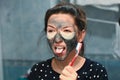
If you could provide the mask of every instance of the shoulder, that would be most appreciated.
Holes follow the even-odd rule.
[[[32,66],[31,71],[37,71],[37,69],[44,69],[42,68],[46,69],[44,68],[52,66],[51,65],[51,60],[53,59],[49,59],[41,62],[39,62],[33,65],[33,68]]]
[[[88,64],[87,68],[88,72],[92,74],[93,75],[95,75],[92,77],[96,77],[100,79],[100,80],[105,79],[103,80],[107,80],[107,72],[105,67],[100,63],[99,62],[88,59],[86,59],[87,64]]]
[[[44,67],[51,64],[51,60],[53,59],[49,59],[41,62],[39,62],[33,65],[33,67]]]
[[[49,69],[52,69],[48,67],[51,67],[51,63],[52,59],[53,58],[49,59],[45,61],[39,62],[33,65],[31,69],[29,70],[27,78],[30,80],[34,79],[33,78],[37,80],[37,79],[39,76],[37,75],[41,75],[41,74]],[[38,76],[38,77],[37,78],[37,76]]]
[[[92,80],[108,80],[108,76],[105,68],[102,64],[96,61],[91,60],[86,58],[86,60],[83,66],[78,72],[79,76],[78,74],[79,78],[86,80],[89,80],[87,79]]]
[[[96,72],[106,72],[106,70],[104,66],[100,63],[99,62],[88,59],[86,59],[86,63],[87,67],[90,71],[94,70]]]
[[[101,63],[93,60],[87,59],[86,60],[86,61],[89,67],[93,67],[100,68],[105,68]]]

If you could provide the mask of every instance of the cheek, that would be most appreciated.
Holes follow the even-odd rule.
[[[52,40],[54,39],[48,39],[48,43],[49,43],[51,47],[54,41]]]
[[[67,46],[67,52],[69,53],[76,47],[77,43],[76,37],[74,36],[75,37],[70,40],[65,40],[65,42]]]
[[[53,40],[50,39],[47,39],[48,41],[49,46],[52,50]]]
[[[75,32],[67,33],[61,32],[61,36],[65,39],[68,40],[74,39],[72,38],[75,37]]]
[[[56,34],[57,33],[53,32],[51,33],[47,33],[47,38],[50,40],[54,38]]]

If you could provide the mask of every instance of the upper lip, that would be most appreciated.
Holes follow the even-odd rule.
[[[60,48],[58,49],[66,48],[63,46],[56,46],[54,47],[55,49]]]
[[[64,48],[65,50],[65,46],[64,45],[60,45],[56,44],[54,46],[55,50],[57,48]]]

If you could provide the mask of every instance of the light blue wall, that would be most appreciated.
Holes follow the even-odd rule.
[[[44,18],[43,20],[45,13],[46,9],[50,7],[50,3],[49,0],[43,0],[45,1],[39,0],[35,0],[37,1],[31,0],[4,0],[0,2],[2,7],[1,6],[0,16],[1,22],[0,22],[2,26],[1,25],[2,33],[1,31],[2,36],[3,58],[4,59],[15,59],[20,60],[18,59],[32,60],[41,59],[42,54],[49,53],[45,50],[46,48],[46,46],[45,45],[40,48],[42,48],[41,51],[43,52],[39,53],[37,49],[38,49],[37,42],[39,39],[39,35],[42,33],[39,33],[43,30],[44,24]],[[45,43],[44,39],[42,44],[41,42],[40,45],[43,45]],[[45,58],[49,56],[49,54],[48,55],[44,55]]]
[[[88,22],[88,26],[86,27],[88,27],[86,39],[85,41],[86,45],[86,56],[101,63],[106,67],[108,74],[109,80],[119,80],[120,76],[120,70],[119,72],[120,63],[119,65],[120,59],[120,26],[118,24],[118,19],[120,16],[118,16],[120,12],[119,10],[119,12],[108,10],[101,9],[94,6],[91,6],[87,5],[89,6],[84,6],[84,9],[87,14]]]
[[[84,6],[84,9],[86,13],[88,20],[88,22],[87,27],[88,27],[86,39],[85,44],[86,42],[86,52],[87,54],[91,54],[104,55],[116,56],[120,57],[119,54],[120,45],[119,40],[120,40],[119,37],[119,31],[120,29],[118,25],[119,12],[108,10],[101,9],[94,6]],[[117,53],[115,52],[118,51]],[[105,56],[107,57],[109,56]]]
[[[46,11],[50,6],[50,0],[0,0],[0,39],[0,62],[1,60],[0,65],[1,66],[3,62],[3,69],[0,67],[0,80],[2,79],[2,69],[4,73],[4,80],[15,80],[17,79],[26,72],[27,72],[27,69],[30,68],[32,62],[33,62],[44,60],[52,56],[48,50],[49,49],[46,42],[45,38],[42,38],[40,43],[39,46],[37,44],[39,37],[42,33],[39,33],[43,30],[44,24],[44,16]],[[2,61],[1,59],[2,57]]]
[[[0,34],[0,80],[3,80],[3,67],[2,54],[2,49],[1,36],[1,32]],[[0,29],[1,31],[1,27]]]

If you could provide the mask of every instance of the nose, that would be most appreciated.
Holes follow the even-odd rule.
[[[61,36],[58,32],[58,34],[56,34],[55,39],[54,39],[56,43],[59,43],[63,41]]]

